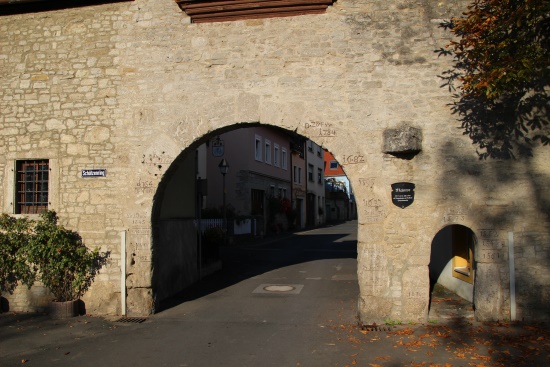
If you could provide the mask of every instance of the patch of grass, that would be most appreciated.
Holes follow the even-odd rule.
[[[387,320],[384,320],[385,325],[390,326],[401,325],[403,321],[399,320],[385,319]]]

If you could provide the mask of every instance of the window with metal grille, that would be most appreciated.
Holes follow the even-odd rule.
[[[15,214],[36,214],[44,212],[48,207],[48,192],[49,170],[49,160],[24,160],[16,162],[16,197]]]

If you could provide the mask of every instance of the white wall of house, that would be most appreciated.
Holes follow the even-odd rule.
[[[312,194],[316,196],[313,202],[314,206],[313,210],[312,210],[314,218],[314,225],[320,225],[326,222],[326,217],[324,214],[325,190],[324,177],[324,151],[321,146],[309,139],[306,142],[307,181],[307,190],[308,194]],[[311,172],[312,177],[309,176]]]

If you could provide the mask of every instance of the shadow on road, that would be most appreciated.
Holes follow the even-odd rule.
[[[161,312],[186,302],[198,299],[240,282],[246,279],[278,269],[297,264],[318,260],[333,259],[357,259],[357,243],[356,236],[349,233],[321,233],[316,230],[311,230],[267,239],[254,243],[250,243],[243,245],[223,247],[221,250],[222,270],[208,276],[174,296],[162,301],[155,313]]]

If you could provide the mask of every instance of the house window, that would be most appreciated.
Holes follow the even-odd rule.
[[[266,139],[265,142],[265,163],[270,164],[271,164],[271,153],[272,155],[271,147],[271,143],[270,141]]]
[[[270,197],[273,198],[275,197],[275,187],[276,186],[272,185],[270,187]]]
[[[309,152],[313,152],[313,142],[310,140],[308,140],[307,143],[307,148]]]
[[[274,151],[273,160],[274,166],[279,167],[280,165],[280,149],[278,144],[274,144]]]
[[[25,160],[16,162],[16,197],[15,214],[35,214],[44,212],[48,207],[48,193],[49,171],[49,160]]]
[[[317,156],[320,157],[322,156],[322,151],[321,146],[317,146]]]
[[[329,169],[332,170],[336,170],[338,167],[338,162],[334,160],[332,160],[331,162],[330,160],[330,164]]]
[[[314,178],[313,174],[314,168],[312,164],[308,164],[308,180],[311,182],[315,181],[314,180]]]
[[[285,148],[282,148],[281,155],[281,165],[282,169],[287,169],[287,152]]]
[[[255,137],[255,160],[260,161],[262,161],[262,140],[261,136],[257,135]]]
[[[278,190],[278,196],[279,198],[283,198],[283,189],[279,187]]]
[[[293,169],[294,171],[294,183],[299,184],[301,184],[301,175],[302,171],[301,167],[296,166],[295,165]]]
[[[321,168],[318,168],[317,182],[320,184],[322,184],[323,179],[322,181],[323,172]]]
[[[286,198],[287,196],[287,190],[288,189],[284,188],[282,190],[282,198]]]

